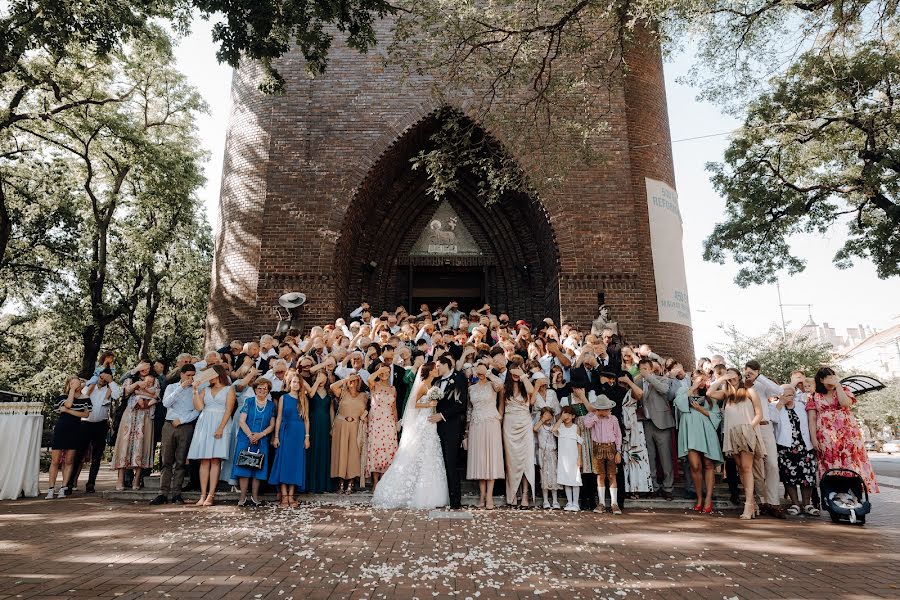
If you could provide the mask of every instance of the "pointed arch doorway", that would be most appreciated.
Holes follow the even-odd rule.
[[[350,202],[337,246],[335,276],[340,300],[346,309],[364,300],[379,309],[403,305],[411,310],[426,302],[432,309],[456,299],[463,311],[489,303],[495,313],[503,312],[530,320],[559,316],[558,249],[549,219],[539,199],[520,193],[510,194],[488,207],[479,194],[479,181],[469,173],[461,174],[457,188],[439,200],[429,193],[429,181],[421,170],[412,170],[410,159],[429,144],[430,135],[441,125],[439,110],[405,131],[374,163]]]

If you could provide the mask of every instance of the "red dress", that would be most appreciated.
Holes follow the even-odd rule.
[[[850,407],[841,407],[835,391],[827,394],[811,393],[806,402],[807,411],[816,410],[816,436],[820,449],[817,453],[820,478],[828,469],[837,468],[850,469],[859,474],[865,482],[869,493],[879,492],[874,472],[865,449],[862,433]],[[851,401],[851,407],[857,401],[848,388],[844,387],[845,392]]]
[[[396,402],[396,393],[395,388],[381,386],[371,394],[370,408],[368,418],[368,444],[365,470],[367,478],[372,472],[385,473],[393,460],[398,447],[396,422],[394,418],[393,409]]]

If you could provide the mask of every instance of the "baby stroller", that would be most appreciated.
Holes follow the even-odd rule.
[[[865,482],[859,474],[852,470],[839,468],[826,471],[821,478],[820,483],[821,500],[825,508],[829,513],[833,523],[845,522],[862,525],[865,523],[865,515],[870,512],[871,506]]]

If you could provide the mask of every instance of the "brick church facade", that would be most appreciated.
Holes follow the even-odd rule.
[[[688,325],[659,321],[645,177],[675,186],[661,56],[649,39],[628,52],[629,74],[617,81],[603,110],[609,127],[599,150],[608,158],[602,164],[568,170],[564,182],[539,198],[514,194],[487,208],[478,197],[477,182],[463,176],[458,189],[439,202],[427,194],[428,182],[421,170],[412,170],[409,159],[422,149],[439,123],[440,110],[426,86],[400,82],[400,75],[384,68],[377,54],[363,55],[335,44],[326,74],[310,80],[298,55],[287,56],[277,67],[286,79],[286,95],[266,96],[257,91],[259,70],[250,63],[235,71],[232,87],[233,106],[228,128],[207,329],[209,347],[273,332],[279,295],[298,290],[309,296],[299,315],[305,328],[345,316],[365,299],[377,310],[458,299],[462,308],[489,302],[495,311],[534,322],[548,316],[589,327],[602,300],[629,341],[649,343],[661,354],[693,359],[692,333]]]

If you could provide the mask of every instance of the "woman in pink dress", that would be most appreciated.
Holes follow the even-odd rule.
[[[371,475],[373,482],[373,491],[378,484],[380,477],[388,468],[393,460],[398,447],[397,434],[397,420],[396,389],[389,384],[390,366],[383,365],[369,376],[368,384],[371,394],[368,421],[368,440],[366,464],[366,476]]]
[[[812,443],[817,454],[820,478],[828,469],[839,468],[852,470],[859,474],[865,482],[869,493],[879,492],[874,472],[865,449],[863,435],[850,409],[857,401],[848,388],[842,386],[834,371],[825,366],[815,374],[815,390],[809,395],[806,404]]]

